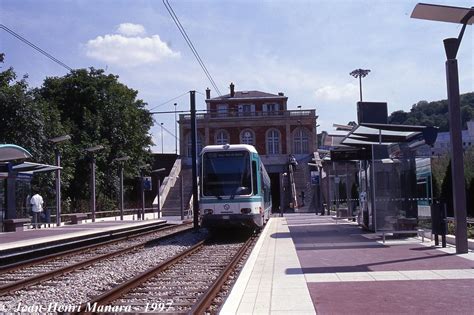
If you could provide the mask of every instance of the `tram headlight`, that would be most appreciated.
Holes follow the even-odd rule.
[[[242,208],[241,211],[242,214],[249,214],[251,211],[251,209],[249,208]]]
[[[209,215],[213,214],[213,209],[204,209],[204,212],[203,210],[204,215]]]

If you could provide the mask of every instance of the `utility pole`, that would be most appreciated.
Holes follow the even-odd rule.
[[[196,232],[199,228],[199,211],[198,188],[198,183],[197,179],[198,175],[197,166],[197,135],[196,112],[195,95],[195,91],[190,91],[190,102],[191,124],[191,132],[192,144],[191,148],[192,154],[192,175],[193,207],[193,223],[194,229]]]

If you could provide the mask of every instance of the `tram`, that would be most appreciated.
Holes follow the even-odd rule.
[[[201,225],[210,229],[229,227],[261,229],[269,218],[272,205],[271,200],[270,179],[267,173],[259,155],[254,147],[250,145],[241,144],[212,145],[204,147],[201,154],[200,198]]]

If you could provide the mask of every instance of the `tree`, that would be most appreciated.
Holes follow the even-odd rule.
[[[58,110],[60,120],[65,128],[65,132],[71,135],[70,147],[66,151],[63,158],[66,176],[70,184],[66,190],[65,196],[70,197],[76,208],[80,207],[87,208],[87,201],[89,197],[89,160],[83,149],[100,144],[106,148],[95,155],[97,166],[96,178],[98,207],[102,204],[107,203],[117,195],[117,186],[114,179],[118,166],[113,163],[113,159],[127,154],[132,162],[125,165],[125,176],[132,179],[137,173],[137,167],[149,161],[149,152],[146,148],[152,144],[149,132],[153,122],[151,115],[145,108],[145,103],[137,98],[138,92],[120,83],[117,76],[111,74],[105,75],[103,70],[91,69],[74,70],[65,76],[48,78],[44,81],[43,86],[35,91],[36,98],[48,104]]]
[[[34,98],[28,90],[28,86],[25,75],[21,80],[17,80],[17,76],[12,67],[0,73],[0,113],[0,142],[14,144],[21,146],[28,150],[36,158],[42,159],[43,153],[41,149],[46,140],[45,127],[41,110]]]

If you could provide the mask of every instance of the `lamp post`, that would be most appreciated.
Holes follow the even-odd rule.
[[[160,191],[161,181],[159,176],[157,175],[158,176],[157,187],[157,192],[156,196],[157,202],[157,206],[158,218],[160,218],[161,206],[161,198]],[[151,171],[151,173],[155,173],[157,174],[167,170],[164,168],[159,168],[161,169],[156,169]]]
[[[371,70],[367,69],[359,69],[361,68],[354,70],[349,74],[352,76],[356,78],[359,78],[360,97],[360,102],[362,102],[362,83],[361,79],[367,76],[368,74]]]
[[[468,252],[467,228],[467,216],[464,177],[463,155],[460,106],[458,69],[456,56],[466,27],[474,22],[474,7],[470,8],[465,8],[418,3],[415,7],[412,13],[411,18],[457,23],[463,24],[458,38],[448,38],[444,40],[444,45],[447,59],[445,64],[446,68],[447,87],[450,129],[451,154],[453,203],[455,213],[456,227],[455,235],[456,249],[456,253],[460,254]]]
[[[116,161],[119,162],[119,166],[120,186],[120,206],[119,204],[120,210],[120,220],[123,220],[124,214],[123,216],[124,210],[124,199],[123,194],[124,196],[123,187],[123,170],[124,162],[125,162],[131,158],[128,156],[124,156],[122,157],[116,158],[112,161]]]
[[[60,159],[61,157],[58,145],[58,143],[72,139],[70,135],[63,135],[65,136],[61,136],[49,139],[49,141],[53,143],[55,152],[55,161],[57,168],[55,176],[56,186],[56,225],[59,226],[61,225],[61,178]]]
[[[140,211],[138,215],[137,214],[137,219],[140,220],[140,219],[145,220],[145,201],[144,182],[144,170],[150,166],[149,164],[146,164],[139,167],[140,175],[140,183],[141,203],[141,213],[140,215]]]
[[[91,206],[92,218],[92,222],[95,222],[96,216],[96,202],[95,171],[96,164],[95,161],[95,157],[94,153],[105,148],[101,145],[97,145],[92,147],[85,149],[90,155],[91,159]]]
[[[164,153],[163,142],[163,125],[164,123],[159,124],[161,125],[161,142],[162,154]]]
[[[174,103],[174,107],[175,123],[175,150],[176,156],[178,153],[178,148],[177,150],[178,143],[177,126],[177,103]]]

